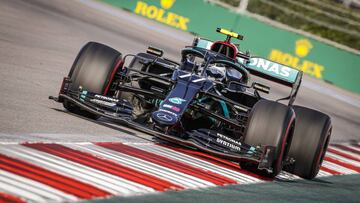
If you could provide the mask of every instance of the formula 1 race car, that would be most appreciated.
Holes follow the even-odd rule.
[[[218,27],[217,32],[227,35],[225,41],[213,41],[195,37],[192,45],[184,48],[181,52],[181,59],[179,63],[163,57],[163,51],[150,46],[145,53],[123,55],[112,48],[96,42],[89,42],[82,48],[75,60],[68,76],[64,78],[58,97],[48,97],[62,104],[70,112],[94,119],[105,117],[113,121],[153,135],[163,140],[189,147],[239,163],[242,168],[273,177],[283,170],[311,180],[317,175],[328,145],[332,128],[330,117],[321,112],[293,104],[301,83],[302,72],[274,62],[239,51],[237,46],[231,42],[232,37],[242,41],[243,36]],[[269,94],[270,87],[258,82],[250,82],[253,75],[291,88],[289,96],[273,101],[264,98],[261,94]],[[288,100],[287,106],[279,102]]]

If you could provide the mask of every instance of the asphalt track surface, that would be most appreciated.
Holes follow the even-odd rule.
[[[151,136],[111,123],[104,119],[93,121],[66,112],[61,105],[47,99],[49,95],[56,95],[63,77],[67,74],[72,63],[80,48],[88,41],[95,41],[110,45],[124,54],[129,53],[136,53],[144,51],[150,44],[164,49],[167,57],[173,59],[179,59],[181,49],[192,42],[193,36],[124,11],[108,8],[107,12],[99,11],[84,3],[89,1],[37,0],[0,0],[0,142],[46,141],[51,142],[117,141],[126,142],[138,142],[144,139],[150,140]],[[360,141],[360,96],[340,89],[318,80],[305,76],[296,103],[302,105],[319,110],[330,115],[334,127],[331,143]],[[274,96],[283,95],[283,88],[273,88]],[[352,180],[356,181],[360,179],[358,175],[354,175]],[[342,184],[351,182],[351,177]],[[307,183],[303,184],[300,188],[306,188]],[[311,183],[314,188],[317,183]]]
[[[106,13],[94,9],[77,1],[48,0],[0,0],[0,125],[1,141],[25,141],[30,140],[57,141],[114,140],[123,139],[123,134],[134,134],[147,137],[147,136],[124,127],[109,124],[105,121],[99,122],[90,121],[65,112],[62,106],[48,100],[48,96],[57,94],[63,76],[67,74],[78,51],[87,41],[95,41],[107,44],[124,53],[137,53],[145,50],[148,45],[153,45],[164,49],[167,57],[178,60],[181,48],[192,43],[193,36],[121,10]],[[323,111],[331,116],[334,127],[332,138],[333,142],[360,140],[360,96],[353,94],[308,77],[304,77],[304,83],[300,90],[296,103]],[[281,89],[273,89],[274,95],[279,95]]]
[[[89,41],[97,41],[107,44],[124,53],[135,53],[144,51],[149,44],[163,48],[169,58],[178,59],[181,48],[191,43],[193,36],[153,22],[123,11],[118,11],[117,16],[102,12],[72,1],[56,1],[34,0],[30,1],[12,0],[1,0],[0,15],[0,68],[0,90],[1,94],[0,107],[1,112],[0,123],[0,133],[4,134],[0,139],[9,141],[42,139],[46,140],[91,139],[117,139],[120,130],[128,134],[134,132],[125,128],[112,126],[110,127],[103,123],[95,123],[63,112],[62,107],[47,100],[47,96],[56,94],[63,76],[66,75],[80,47]],[[332,141],[338,141],[359,140],[360,120],[360,107],[355,103],[359,101],[359,96],[351,94],[321,82],[305,77],[304,87],[302,87],[297,100],[298,104],[311,107],[329,114],[333,120],[334,128]],[[353,102],[343,102],[335,97],[321,92],[330,89],[332,93],[352,98]],[[321,88],[314,92],[310,85],[306,85],[307,80]],[[65,137],[57,136],[53,134],[69,134],[78,136]],[[85,134],[94,136],[84,137]]]

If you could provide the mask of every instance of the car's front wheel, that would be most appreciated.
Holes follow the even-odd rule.
[[[121,60],[121,53],[112,48],[100,43],[92,42],[88,42],[80,51],[77,56],[68,75],[71,81],[69,88],[70,91],[78,91],[80,86],[85,90],[95,93],[100,94],[104,94],[107,92],[112,79],[113,73],[116,70],[120,60]],[[73,104],[69,101],[64,101],[63,106],[69,111],[73,113],[87,117],[93,119],[97,119],[98,116],[83,110]]]
[[[292,136],[295,123],[295,114],[292,108],[277,102],[265,100],[261,100],[256,103],[252,109],[250,114],[246,132],[244,142],[253,146],[262,146],[266,145],[275,147],[274,160],[272,164],[271,163],[272,170],[270,173],[266,171],[261,171],[257,170],[258,166],[252,163],[242,162],[240,164],[241,167],[256,172],[260,172],[260,173],[270,177],[274,177],[279,174],[281,170],[283,165],[283,161],[286,157],[290,146]]]

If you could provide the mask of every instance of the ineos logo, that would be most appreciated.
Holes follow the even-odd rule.
[[[169,115],[162,113],[157,113],[156,116],[157,118],[163,121],[165,121],[169,122],[173,120],[173,118]]]

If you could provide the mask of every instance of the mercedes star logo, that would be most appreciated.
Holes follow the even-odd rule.
[[[163,121],[165,121],[169,122],[173,120],[174,119],[170,116],[166,114],[162,113],[158,113],[157,112],[156,117]]]

